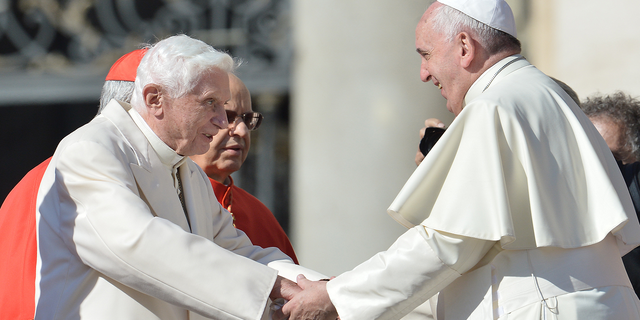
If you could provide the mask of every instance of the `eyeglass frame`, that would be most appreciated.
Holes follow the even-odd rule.
[[[237,114],[236,112],[229,110],[225,110],[229,126],[234,125],[234,127],[238,125],[238,118],[240,118],[247,128],[251,131],[258,129],[262,122],[264,117],[261,113],[257,112],[246,112],[241,114]],[[257,121],[255,126],[251,127],[250,123],[247,123],[248,119],[252,119],[257,117]],[[233,116],[233,119],[230,118]]]

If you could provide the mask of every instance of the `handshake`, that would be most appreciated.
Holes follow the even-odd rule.
[[[338,318],[336,309],[329,297],[326,287],[328,279],[317,281],[308,280],[303,274],[297,275],[297,283],[280,276],[279,275],[271,292],[270,297],[275,303],[271,306],[270,315],[271,319],[276,320],[334,320]]]

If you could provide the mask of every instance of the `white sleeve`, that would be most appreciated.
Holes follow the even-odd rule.
[[[323,274],[318,272],[301,266],[296,264],[289,260],[276,260],[268,263],[267,265],[272,268],[278,270],[278,275],[279,275],[292,281],[297,282],[297,276],[302,273],[307,279],[313,281],[317,281],[323,279],[328,279],[329,277]]]
[[[327,285],[328,293],[342,320],[399,319],[443,289],[463,273],[476,265],[496,242],[488,241],[448,234],[442,234],[422,226],[418,226],[409,230],[399,238],[387,251],[379,253],[364,263],[330,281]]]
[[[462,274],[472,269],[489,251],[496,243],[495,241],[480,240],[475,238],[465,237],[453,234],[440,232],[423,226],[426,241],[434,252],[443,263],[460,274]],[[421,226],[416,227],[421,229]]]

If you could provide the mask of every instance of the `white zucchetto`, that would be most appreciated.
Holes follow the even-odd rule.
[[[438,2],[458,10],[467,15],[491,27],[509,34],[517,38],[517,35],[515,21],[512,11],[508,4],[503,0],[438,0]]]

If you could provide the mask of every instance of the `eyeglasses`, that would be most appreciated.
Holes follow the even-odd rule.
[[[232,124],[237,125],[239,119],[247,126],[248,130],[253,130],[257,129],[260,125],[264,117],[261,113],[255,112],[247,112],[239,115],[235,112],[226,110],[227,119],[230,126]]]

